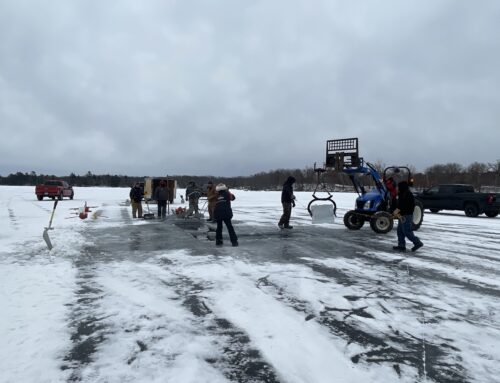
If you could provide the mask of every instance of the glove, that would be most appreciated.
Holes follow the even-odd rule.
[[[393,212],[393,216],[399,219],[401,218],[400,209],[395,209]]]

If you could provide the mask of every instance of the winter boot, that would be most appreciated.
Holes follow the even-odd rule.
[[[411,251],[414,252],[423,246],[423,243],[421,242],[419,243],[418,243],[411,248]]]
[[[406,248],[402,246],[393,246],[393,250],[403,252],[407,251],[406,250]]]

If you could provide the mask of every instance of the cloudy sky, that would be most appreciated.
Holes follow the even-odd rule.
[[[0,0],[0,175],[22,170],[65,175],[71,172],[140,175],[186,174],[201,175],[246,175],[278,168],[300,168],[323,162],[326,139],[359,137],[361,156],[370,161],[391,164],[411,164],[420,170],[437,163],[457,162],[466,165],[474,161],[493,162],[500,157],[500,2],[455,0],[400,1],[232,0],[133,1],[129,0]]]

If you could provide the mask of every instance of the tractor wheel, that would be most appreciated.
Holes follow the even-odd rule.
[[[479,213],[479,211],[477,205],[474,203],[467,203],[464,208],[465,215],[468,217],[477,217]]]
[[[392,230],[394,223],[393,219],[390,213],[383,211],[379,211],[374,214],[370,220],[370,225],[373,231],[380,234],[385,234]]]
[[[419,230],[420,226],[421,226],[423,221],[424,211],[422,203],[420,201],[416,201],[414,210],[413,215],[413,224],[412,226],[414,231],[415,231]]]
[[[37,195],[37,199],[40,201],[43,200],[43,195]]]
[[[343,220],[346,227],[351,230],[359,230],[364,224],[364,219],[360,216],[354,211],[353,212],[352,210],[347,212],[344,216]]]
[[[486,211],[485,214],[488,217],[492,218],[496,217],[499,213],[500,212],[494,211]]]
[[[441,210],[438,209],[433,208],[429,209],[431,211],[429,212],[436,213],[437,213]]]

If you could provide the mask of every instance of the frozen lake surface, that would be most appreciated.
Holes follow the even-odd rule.
[[[469,218],[460,213],[425,214],[423,226],[417,233],[426,245],[416,253],[395,254],[396,232],[378,236],[367,225],[359,231],[349,231],[343,226],[342,215],[354,206],[355,194],[334,194],[338,207],[336,222],[328,225],[313,225],[306,209],[312,193],[297,193],[298,203],[292,214],[293,231],[279,231],[276,225],[281,213],[280,192],[235,191],[233,222],[241,245],[234,249],[226,237],[224,247],[216,248],[203,220],[183,220],[171,215],[164,221],[131,220],[131,208],[124,205],[129,188],[75,188],[75,199],[59,201],[50,235],[54,248],[49,252],[41,236],[53,206],[52,200],[36,201],[33,187],[0,187],[0,340],[0,382],[284,382],[487,382],[500,381],[500,322],[498,310],[500,299],[500,218]],[[74,217],[72,208],[82,207],[85,201],[96,207],[86,221]]]

